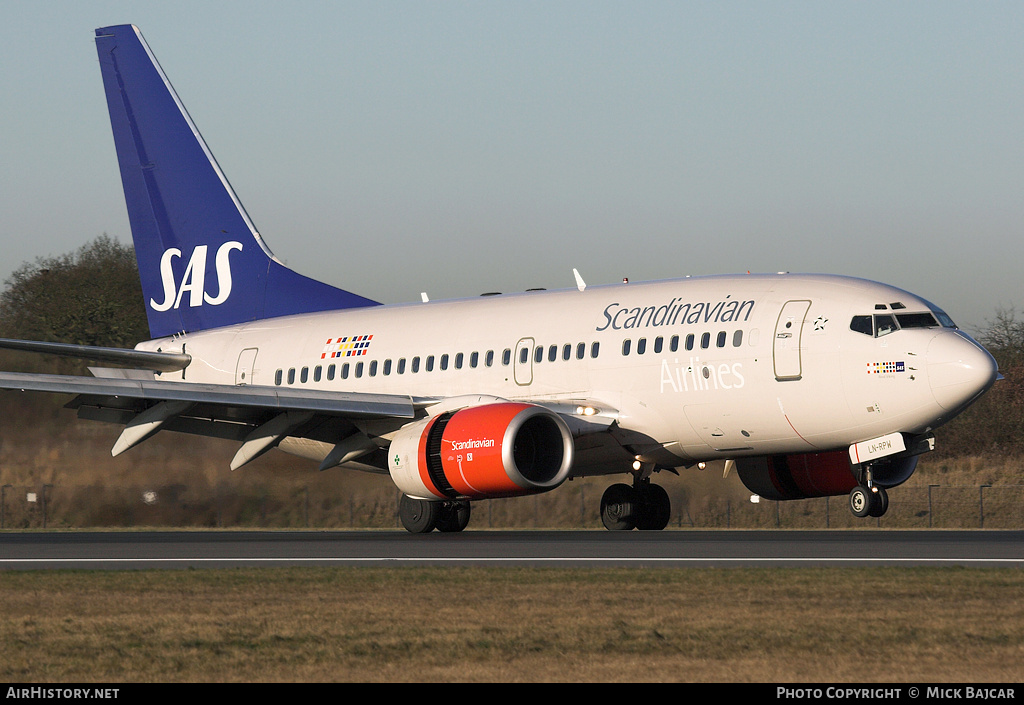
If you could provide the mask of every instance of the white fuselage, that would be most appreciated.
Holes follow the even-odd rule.
[[[578,401],[615,416],[615,439],[635,455],[669,468],[717,458],[830,450],[894,432],[924,433],[951,418],[990,385],[996,371],[990,356],[925,300],[894,287],[849,277],[783,274],[722,276],[482,297],[471,299],[374,307],[269,319],[143,343],[140,349],[188,352],[194,360],[184,373],[163,374],[160,379],[394,394],[441,399],[474,394],[537,402]],[[887,332],[870,329],[873,315],[930,314],[935,325],[917,324]]]

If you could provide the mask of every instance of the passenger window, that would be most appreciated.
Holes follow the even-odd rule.
[[[308,367],[302,367],[300,374],[300,379],[301,383],[306,383],[308,380],[308,371],[309,373]]]
[[[596,341],[592,343],[591,350],[591,358],[597,358],[599,354],[600,343]]]
[[[670,352],[677,352],[679,347],[679,335],[673,335],[670,340]]]
[[[725,347],[727,336],[726,331],[720,331],[717,336],[717,340],[716,343],[719,348]]]
[[[511,358],[511,349],[505,349],[502,354],[502,365],[507,366],[510,364]]]
[[[585,355],[586,347],[585,343],[580,342],[577,346],[576,355],[577,360],[582,360]]]
[[[473,352],[470,356],[470,367],[475,369],[478,365],[479,361],[479,352]]]
[[[391,372],[392,362],[390,359],[384,360],[383,369],[383,375],[389,376]]]
[[[411,368],[411,373],[418,373],[420,366],[420,356],[416,356],[412,359]]]
[[[693,333],[686,335],[685,344],[685,349],[688,351],[693,350],[695,337]]]
[[[557,345],[550,345],[548,352],[548,360],[553,363],[557,358]]]
[[[734,332],[732,341],[733,347],[740,347],[742,343],[743,335],[743,330],[738,330]]]
[[[397,374],[401,375],[405,373],[406,363],[406,358],[402,358],[398,360],[397,369]]]
[[[464,357],[462,352],[456,354],[455,359],[455,369],[461,369],[463,365]]]
[[[520,351],[519,359],[520,364],[527,364],[528,360],[529,353],[528,348],[524,347]]]
[[[537,346],[535,350],[534,360],[537,364],[543,361],[543,357],[544,351],[542,346]]]
[[[355,367],[355,378],[361,378],[362,376],[364,364],[363,362],[358,362]]]
[[[377,361],[375,360],[370,362],[369,369],[369,376],[374,377],[377,372]]]
[[[660,336],[655,339],[654,346],[654,353],[661,353],[663,346],[663,338]]]
[[[571,344],[566,344],[563,346],[563,350],[562,357],[564,361],[570,360],[572,353],[572,348]]]
[[[449,354],[443,354],[440,358],[440,370],[445,371],[448,369],[449,359]]]
[[[630,353],[631,343],[631,339],[624,339],[622,346],[622,355],[627,357]]]
[[[425,368],[427,372],[432,372],[434,367],[434,356],[432,355],[426,358],[426,366]]]
[[[641,355],[645,353],[646,349],[646,338],[642,338],[638,340],[637,349],[637,354]]]
[[[289,368],[287,378],[289,385],[294,384],[295,380],[295,368]]]
[[[336,372],[336,364],[330,364],[327,369],[327,378],[330,382],[330,380],[334,380]]]
[[[321,379],[322,371],[322,367],[318,365],[314,369],[314,374],[313,376],[314,382],[319,382]]]
[[[487,350],[485,357],[485,366],[490,368],[493,364],[494,358],[494,350]]]
[[[706,332],[702,334],[701,341],[701,348],[706,349],[710,347],[710,333]]]
[[[350,370],[350,363],[343,363],[341,370],[341,378],[346,380],[349,376]]]
[[[281,385],[283,380],[283,371],[280,369],[278,369],[275,374],[275,385]]]

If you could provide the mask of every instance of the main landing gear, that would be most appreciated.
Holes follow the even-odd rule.
[[[412,498],[403,494],[400,500],[399,507],[400,519],[405,529],[412,533],[429,533],[435,529],[443,533],[460,532],[466,528],[469,522],[471,513],[471,507],[469,501],[431,501]]]
[[[648,478],[638,478],[632,487],[621,483],[614,484],[607,488],[602,497],[601,504],[601,516],[603,524],[610,531],[627,531],[636,528],[642,530],[662,530],[667,526],[671,513],[671,503],[667,492],[661,486],[652,484]]]

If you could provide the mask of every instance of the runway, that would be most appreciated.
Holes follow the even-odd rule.
[[[1024,567],[1024,531],[894,531],[856,530],[834,531],[710,531],[692,530],[653,532],[557,531],[467,531],[463,533],[414,535],[401,531],[69,531],[0,533],[0,570],[79,569],[100,570],[214,568],[266,566],[413,566],[439,565],[595,567],[632,566],[677,567],[912,566]]]

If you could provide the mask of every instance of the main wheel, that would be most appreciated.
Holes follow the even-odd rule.
[[[659,485],[651,484],[639,492],[640,508],[636,522],[636,528],[643,530],[662,530],[667,526],[671,516],[671,501],[666,490]]]
[[[632,530],[636,525],[635,513],[638,503],[636,494],[631,486],[619,483],[608,487],[602,496],[601,505],[601,516],[603,524],[608,530],[617,531],[625,531]]]
[[[399,510],[399,515],[404,528],[411,533],[429,533],[437,526],[442,507],[442,502],[415,499],[405,495],[401,496]]]
[[[469,522],[471,513],[471,507],[470,502],[466,501],[443,502],[436,525],[438,531],[447,533],[452,532],[461,532],[466,528]]]

